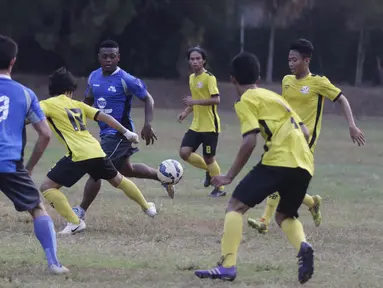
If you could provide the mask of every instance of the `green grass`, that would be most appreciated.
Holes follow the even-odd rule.
[[[102,191],[87,215],[87,231],[71,237],[58,238],[59,255],[62,262],[70,268],[72,273],[68,276],[55,277],[46,274],[43,253],[33,234],[32,223],[27,213],[15,213],[12,206],[5,196],[0,195],[0,242],[0,287],[214,287],[298,287],[296,253],[276,225],[272,224],[267,235],[259,235],[246,226],[239,254],[238,277],[234,283],[224,283],[217,281],[201,281],[192,274],[195,269],[209,267],[216,263],[220,255],[219,241],[222,232],[224,211],[228,199],[211,199],[207,197],[210,190],[202,187],[204,172],[189,166],[178,158],[178,147],[191,119],[182,124],[176,122],[177,110],[157,110],[154,127],[159,139],[153,147],[140,143],[140,152],[132,157],[133,162],[143,162],[154,167],[167,157],[179,160],[184,167],[184,178],[177,186],[176,196],[174,200],[167,198],[166,193],[158,183],[148,180],[134,180],[149,200],[154,201],[161,212],[155,220],[147,218],[135,204],[107,183],[103,184]],[[359,123],[369,141],[365,147],[358,147],[349,140],[347,125],[342,118],[326,115],[316,155],[316,174],[312,181],[309,193],[322,195],[324,202],[322,211],[324,219],[320,228],[315,228],[306,207],[300,209],[301,218],[308,238],[314,246],[316,259],[315,274],[305,287],[380,287],[383,282],[381,259],[383,243],[382,213],[383,197],[381,193],[383,169],[381,119],[365,119]],[[241,140],[237,119],[233,113],[221,113],[222,127],[218,151],[218,159],[223,172],[227,171],[235,156]],[[34,173],[34,181],[39,185],[49,169],[66,152],[54,138]],[[85,178],[70,189],[62,189],[72,204],[78,204],[81,199]],[[227,189],[229,193],[250,168],[257,163],[262,152],[261,141],[246,168]],[[48,207],[58,231],[65,223],[52,208]],[[143,122],[143,112],[141,108],[132,113],[139,131]],[[28,130],[27,156],[34,144],[35,133]],[[260,216],[263,210],[264,203],[249,212],[248,216]],[[92,123],[90,127],[93,134],[97,135],[97,127]]]

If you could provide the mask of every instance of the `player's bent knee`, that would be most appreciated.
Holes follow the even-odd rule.
[[[118,173],[115,177],[107,181],[111,184],[111,185],[117,188],[121,183],[124,177],[123,177],[121,173]]]
[[[281,227],[281,223],[286,219],[291,217],[288,217],[288,216],[277,211],[275,214],[275,220],[279,227],[280,225]]]
[[[187,161],[190,156],[192,152],[189,148],[181,147],[180,151],[179,152],[180,157],[185,161]]]
[[[28,211],[34,219],[39,217],[42,216],[48,216],[48,214],[45,209],[44,205],[41,203],[40,202],[37,206],[29,211]]]
[[[228,205],[226,209],[226,213],[234,211],[241,214],[245,214],[250,208],[249,206],[238,200],[234,198],[230,198]]]

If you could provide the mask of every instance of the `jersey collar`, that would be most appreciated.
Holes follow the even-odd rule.
[[[117,66],[116,70],[110,75],[114,75],[118,73],[121,69],[121,68]]]
[[[9,75],[5,74],[0,74],[0,79],[11,79],[11,77]]]

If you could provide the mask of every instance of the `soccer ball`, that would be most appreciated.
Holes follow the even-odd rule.
[[[162,161],[158,167],[157,174],[158,177],[161,182],[164,183],[177,184],[181,179],[183,175],[183,168],[179,162],[175,160],[171,159],[167,159],[167,160]]]

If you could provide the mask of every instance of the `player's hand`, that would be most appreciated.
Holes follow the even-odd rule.
[[[186,118],[188,114],[184,111],[178,115],[178,122],[180,123]]]
[[[141,132],[141,135],[142,139],[146,141],[146,145],[149,145],[151,141],[151,144],[154,144],[154,140],[157,140],[157,138],[150,124],[145,124]]]
[[[139,142],[139,136],[135,133],[128,130],[123,134],[125,136],[127,140],[133,143],[138,144]]]
[[[183,98],[183,103],[188,106],[192,106],[194,105],[194,101],[192,97],[190,96],[186,96],[188,97]]]
[[[218,176],[212,177],[211,182],[213,186],[217,187],[221,187],[221,186],[230,184],[232,181],[232,179],[226,175],[222,175]]]
[[[353,142],[358,144],[358,146],[363,146],[366,142],[365,137],[362,131],[356,126],[353,126],[349,128],[350,134],[350,136]]]
[[[32,176],[32,170],[28,168],[26,168],[27,172],[28,172],[29,176]]]

